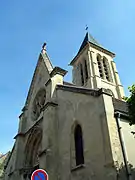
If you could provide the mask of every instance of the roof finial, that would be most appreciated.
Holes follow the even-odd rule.
[[[46,42],[45,42],[42,47],[42,51],[41,51],[44,55],[46,52]]]
[[[88,28],[87,23],[85,29],[88,33]]]

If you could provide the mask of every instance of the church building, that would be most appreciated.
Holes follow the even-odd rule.
[[[72,83],[64,81],[64,76],[68,72],[60,67],[53,67],[46,50],[46,42],[42,47],[31,83],[24,107],[19,118],[19,126],[14,145],[7,162],[5,166],[5,180],[30,180],[33,171],[40,168],[46,170],[49,176],[49,180],[130,180],[134,177],[132,171],[135,165],[134,151],[135,141],[133,134],[135,130],[134,126],[129,126],[128,117],[128,107],[123,99],[124,92],[114,60],[115,54],[103,47],[87,32],[78,52],[76,56],[71,60],[70,64],[73,68],[72,75]],[[132,169],[130,167],[132,164]]]

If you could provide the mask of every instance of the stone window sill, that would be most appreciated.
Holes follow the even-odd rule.
[[[79,169],[85,168],[85,164],[81,164],[71,169],[71,171],[75,171]]]
[[[115,84],[113,82],[105,80],[106,79],[102,79],[102,81],[108,84],[115,86]]]

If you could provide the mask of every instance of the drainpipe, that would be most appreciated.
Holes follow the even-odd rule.
[[[120,121],[121,113],[117,111],[118,112],[115,112],[116,121],[118,130],[119,137],[122,150],[123,157],[126,170],[127,180],[132,180],[132,175],[131,175],[129,167],[127,161],[128,163],[127,158],[125,148],[123,139],[121,131],[121,128],[119,123]]]

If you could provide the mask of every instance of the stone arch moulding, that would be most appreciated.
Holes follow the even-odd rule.
[[[83,146],[82,145],[83,151],[83,160],[82,164],[84,164],[84,142],[83,133],[83,129],[81,123],[77,121],[75,121],[71,127],[70,143],[70,158],[71,170],[72,170],[78,166],[79,164],[77,161],[76,149],[75,134],[76,127],[79,126],[81,129],[81,133],[82,131],[81,135]]]
[[[75,119],[71,127],[71,135],[74,131],[76,126],[79,125],[80,125],[83,130],[82,123],[80,121],[76,120]]]
[[[76,162],[76,166],[84,164],[84,151],[83,138],[83,134],[81,126],[78,124],[77,124],[74,131],[74,135],[75,147],[75,152]]]
[[[40,115],[40,113],[41,113],[46,101],[46,92],[45,88],[41,88],[37,93],[34,99],[32,106],[32,110],[31,114],[32,112],[31,116],[32,120],[35,120],[33,121],[37,120]]]
[[[107,89],[107,91],[109,91],[112,95],[113,98],[115,98],[115,96],[112,90],[111,89]]]
[[[31,131],[29,135],[28,136],[27,142],[25,147],[25,151],[24,155],[25,153],[24,163],[24,167],[34,168],[37,165],[39,165],[39,161],[38,156],[42,147],[41,148],[42,144],[41,146],[42,140],[42,130],[40,126],[35,126]]]

